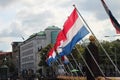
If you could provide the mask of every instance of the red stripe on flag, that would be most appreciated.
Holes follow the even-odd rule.
[[[56,40],[56,42],[54,46],[55,50],[59,47],[60,47],[61,43],[61,41],[67,40],[66,39],[65,34],[64,36],[62,29],[58,34]]]
[[[76,21],[78,17],[78,16],[77,12],[76,7],[73,11],[64,24],[64,29],[63,30],[64,34],[68,34],[67,33],[72,26],[73,26],[74,22],[76,22]]]

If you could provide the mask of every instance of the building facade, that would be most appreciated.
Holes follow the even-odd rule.
[[[12,42],[11,46],[12,44],[12,61],[15,65],[16,70],[19,72],[20,72],[20,47],[19,46],[23,43],[21,42]]]
[[[5,60],[9,62],[12,58],[12,52],[6,52],[0,51],[0,68],[2,66]]]
[[[20,45],[20,65],[21,71],[25,70],[26,69],[30,69],[34,70],[35,73],[39,68],[38,64],[40,60],[40,59],[37,53],[38,53],[38,52],[41,48],[46,46],[51,43],[54,43],[56,39],[57,35],[60,30],[61,29],[55,26],[49,26],[49,27],[44,30],[45,31],[41,31],[32,35]]]

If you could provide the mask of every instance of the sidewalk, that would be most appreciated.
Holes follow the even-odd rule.
[[[57,79],[60,80],[86,80],[86,77],[80,77],[68,76],[58,76]],[[120,77],[105,77],[111,80],[120,80]],[[98,77],[100,78],[96,80],[104,80],[106,79],[102,77]]]

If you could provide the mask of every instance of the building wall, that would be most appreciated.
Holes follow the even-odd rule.
[[[47,46],[46,45],[46,38],[44,37],[38,36],[34,36],[36,37],[32,38],[32,40],[25,41],[20,47],[20,56],[21,60],[20,58],[21,66],[21,71],[25,69],[33,69],[34,71],[35,73],[38,68],[38,62],[39,58],[37,56],[38,51],[43,47]]]
[[[45,31],[46,37],[46,43],[49,44],[51,43],[55,43],[56,38],[58,33],[60,30],[61,29],[52,29],[54,30],[50,29],[46,29]],[[54,38],[54,39],[53,40],[53,38]]]
[[[34,69],[34,63],[33,58],[34,60],[34,53],[33,55],[34,51],[33,41],[29,41],[31,42],[27,42],[20,46],[20,57],[21,67],[21,71],[24,69],[29,69],[30,68]]]
[[[19,73],[20,71],[20,50],[19,46],[20,46],[22,42],[12,42],[12,60],[15,65],[17,70],[18,70]]]
[[[51,43],[54,44],[56,40],[57,34],[58,36],[58,31],[52,31],[51,34]]]
[[[39,55],[38,52],[40,49],[46,46],[52,42],[53,39],[53,43],[54,41],[55,43],[55,40],[59,30],[45,30],[45,35],[40,35],[42,36],[38,35],[37,35],[23,42],[23,43],[20,47],[20,57],[21,67],[21,71],[25,69],[33,69],[35,73],[39,68],[38,64],[40,61],[40,56],[37,55]],[[51,40],[51,36],[54,38],[52,39]],[[51,35],[52,31],[54,33]]]

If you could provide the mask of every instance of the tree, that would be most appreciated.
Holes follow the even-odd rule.
[[[105,50],[108,54],[116,66],[119,68],[120,67],[119,63],[120,65],[120,57],[119,59],[120,55],[119,49],[120,47],[120,40],[116,40],[111,42],[105,41],[101,42],[101,43]],[[102,48],[99,46],[100,54],[100,64],[104,71],[104,68],[106,72],[108,75],[108,72],[113,72],[111,73],[115,72],[115,68],[109,59],[106,55]],[[108,66],[110,67],[107,67]],[[113,71],[111,71],[111,70],[112,70]]]
[[[39,51],[40,59],[39,66],[48,66],[46,62],[47,55],[50,49],[52,48],[53,44],[48,44],[46,47],[42,48],[40,52]]]
[[[84,49],[81,45],[77,44],[76,44],[75,48],[71,51],[73,52],[71,52],[74,57],[78,63],[82,63],[82,60],[80,54],[83,55],[84,51]],[[72,58],[71,57],[71,59],[72,59]]]

